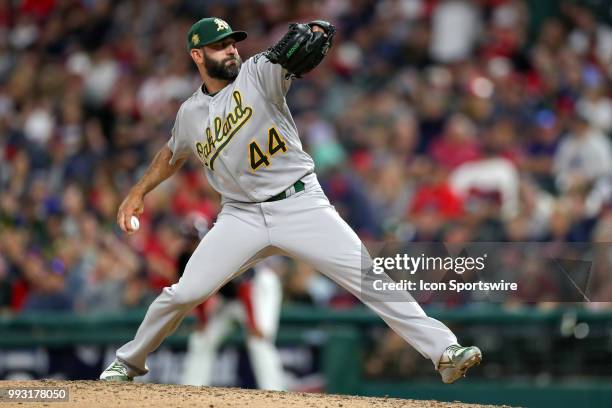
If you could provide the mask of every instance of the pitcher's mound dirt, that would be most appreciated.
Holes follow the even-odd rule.
[[[32,407],[69,408],[126,407],[170,408],[241,408],[245,407],[254,408],[368,408],[372,407],[381,408],[452,408],[485,407],[484,405],[445,402],[345,396],[335,395],[249,390],[234,388],[217,388],[159,384],[117,383],[94,381],[67,381],[42,380],[38,381],[0,381],[0,389],[5,390],[10,388],[69,387],[69,402],[12,402],[0,401],[0,408],[16,407],[25,408]]]

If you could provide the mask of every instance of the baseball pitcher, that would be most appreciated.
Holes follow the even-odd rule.
[[[179,109],[169,142],[157,153],[148,169],[121,204],[118,213],[118,224],[126,232],[131,233],[130,218],[142,213],[144,196],[181,167],[192,151],[199,159],[210,183],[222,195],[222,209],[214,226],[202,240],[190,259],[179,282],[164,289],[151,305],[133,340],[118,349],[115,360],[99,377],[103,380],[128,381],[147,372],[146,359],[179,324],[190,311],[235,276],[270,254],[284,254],[309,263],[359,298],[373,310],[395,331],[424,356],[432,361],[445,383],[451,383],[464,376],[467,369],[480,362],[482,356],[478,347],[461,347],[453,333],[442,323],[429,317],[406,291],[404,301],[386,301],[365,296],[360,289],[362,276],[371,266],[371,258],[357,236],[330,204],[317,179],[311,157],[303,151],[298,133],[285,99],[292,80],[316,68],[330,49],[335,30],[331,24],[320,20],[305,24],[291,24],[287,33],[273,47],[242,62],[235,44],[248,36],[245,32],[232,30],[228,23],[218,18],[205,18],[195,23],[188,32],[187,40],[189,52],[204,83]]]

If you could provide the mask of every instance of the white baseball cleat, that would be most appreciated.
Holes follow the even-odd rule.
[[[129,375],[129,368],[124,364],[117,360],[116,360],[107,368],[102,372],[99,378],[100,380],[109,381],[133,381],[133,377]]]
[[[465,376],[468,369],[473,366],[481,363],[482,359],[482,353],[480,349],[474,346],[464,347],[457,345],[450,345],[444,352],[439,362],[438,369],[442,377],[442,382],[449,384],[454,382],[460,378]]]

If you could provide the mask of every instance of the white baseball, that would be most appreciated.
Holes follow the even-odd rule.
[[[130,220],[130,224],[132,232],[133,231],[135,231],[139,229],[139,220],[136,216],[132,216]]]

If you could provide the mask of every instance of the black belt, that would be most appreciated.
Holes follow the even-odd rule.
[[[305,183],[300,180],[297,180],[291,187],[284,191],[266,200],[266,202],[271,202],[285,199],[298,192],[304,191],[305,187]],[[290,191],[292,186],[293,187],[295,191]]]

